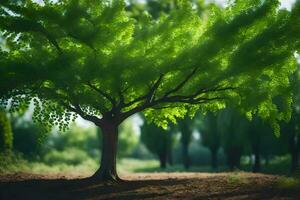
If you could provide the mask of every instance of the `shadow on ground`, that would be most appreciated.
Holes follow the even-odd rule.
[[[106,199],[113,199],[117,198],[128,199],[134,199],[153,198],[159,196],[167,195],[169,192],[160,192],[162,191],[147,193],[139,193],[135,191],[146,189],[143,187],[164,186],[182,184],[186,181],[182,180],[162,180],[128,181],[116,184],[110,183],[104,184],[93,181],[86,179],[66,180],[58,179],[52,180],[30,180],[4,183],[0,183],[0,200],[22,200],[29,199],[27,200],[38,199],[48,200],[59,199]]]
[[[275,187],[276,177],[259,175],[253,176],[246,176],[241,179],[234,178],[230,178],[230,175],[197,176],[197,174],[185,177],[174,173],[171,175],[166,173],[161,175],[159,174],[154,175],[150,174],[136,176],[131,179],[137,179],[116,184],[108,183],[104,184],[86,179],[36,179],[13,181],[4,181],[0,182],[0,200],[32,200],[36,199],[43,200],[51,200],[55,199],[62,200],[78,200],[97,200],[125,199],[129,200],[140,199],[299,199],[300,191],[296,190],[291,191],[280,189]],[[152,176],[157,178],[151,180]],[[149,180],[143,180],[144,178]]]

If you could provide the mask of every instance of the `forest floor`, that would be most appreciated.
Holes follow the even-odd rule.
[[[238,200],[245,199],[249,199],[253,200],[258,199],[276,199],[285,200],[300,199],[300,184],[293,179],[278,176],[238,172],[231,173],[142,173],[123,175],[122,178],[128,180],[121,183],[105,183],[93,182],[87,179],[84,179],[84,175],[72,174],[32,174],[20,173],[4,175],[0,175],[0,200],[32,200],[36,199],[41,200],[69,200],[97,200],[126,199],[131,200],[138,199],[202,199],[234,199]]]

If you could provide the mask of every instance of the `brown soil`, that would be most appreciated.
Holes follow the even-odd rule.
[[[237,200],[244,199],[283,199],[300,199],[300,189],[280,189],[277,184],[280,177],[268,175],[247,173],[220,173],[216,174],[198,173],[144,173],[125,175],[121,176],[128,181],[120,183],[103,183],[95,182],[78,175],[49,174],[45,175],[18,173],[19,174],[4,175],[0,176],[0,200],[32,200],[36,199],[41,200],[65,200],[96,200],[125,199],[129,200],[138,199],[211,199],[233,199]]]

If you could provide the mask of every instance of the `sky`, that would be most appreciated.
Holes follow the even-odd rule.
[[[294,4],[296,0],[280,0],[281,4],[281,8],[285,8],[289,10],[290,10],[293,4],[293,2]],[[227,5],[225,4],[229,1],[227,0],[205,0],[208,2],[215,2],[220,5],[225,6]],[[32,0],[35,2],[41,3],[44,1],[42,0]],[[137,1],[143,2],[147,1],[145,0],[139,0]],[[52,1],[56,1],[58,0],[54,0]]]
[[[292,6],[296,1],[297,0],[280,0],[281,4],[281,8],[285,8],[289,10],[290,10]],[[220,5],[225,6],[228,1],[229,0],[206,0],[210,2],[215,2]]]

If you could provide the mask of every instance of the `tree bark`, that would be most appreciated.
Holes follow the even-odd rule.
[[[106,122],[100,127],[102,132],[102,149],[100,167],[95,173],[92,177],[93,178],[100,181],[119,181],[121,180],[118,175],[117,173],[116,166],[117,150],[118,142],[118,126],[108,122]]]

